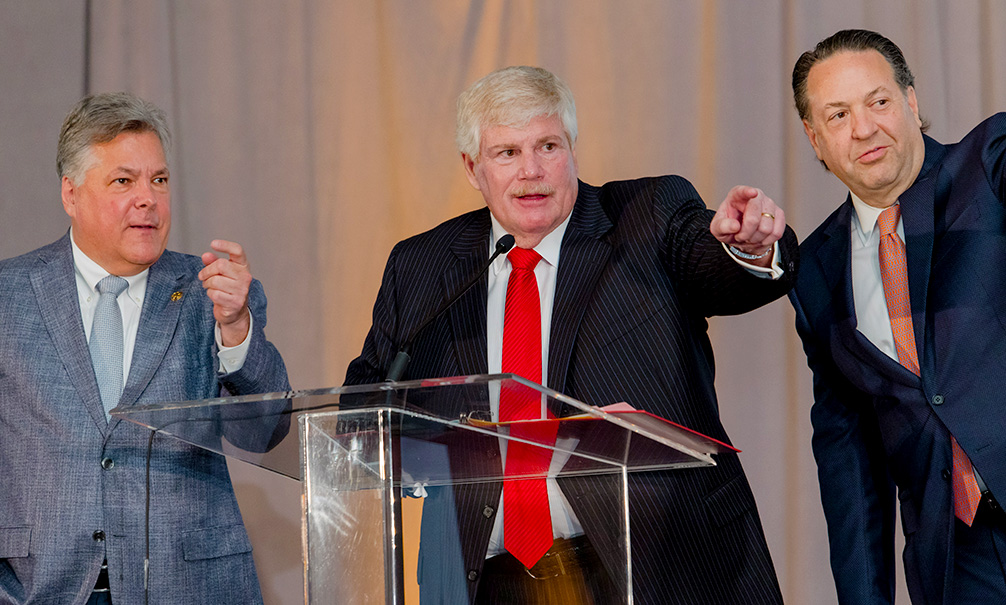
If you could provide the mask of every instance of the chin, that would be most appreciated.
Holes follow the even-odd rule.
[[[148,267],[153,264],[159,259],[165,248],[161,248],[156,250],[147,251],[141,254],[136,254],[128,257],[128,261],[133,264],[139,266]]]

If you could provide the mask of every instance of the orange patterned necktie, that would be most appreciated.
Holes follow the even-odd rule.
[[[551,457],[551,450],[512,440],[508,442],[504,474],[504,547],[529,569],[547,552],[553,542],[550,512],[545,479],[510,479],[542,474],[547,470]],[[508,254],[512,268],[506,292],[502,354],[502,371],[519,375],[536,383],[542,382],[541,306],[534,269],[542,257],[535,251],[515,247]],[[503,388],[500,397],[500,421],[508,421],[541,418],[541,397],[539,393],[521,384]],[[537,441],[554,441],[556,428],[549,422],[543,426],[511,425],[511,436]]]
[[[899,362],[916,375],[920,373],[910,307],[905,244],[898,235],[896,230],[900,215],[900,205],[896,204],[882,211],[877,222],[880,233],[879,258],[884,291]],[[955,438],[951,437],[953,460],[952,483],[956,516],[969,526],[973,521],[981,495],[971,462]]]

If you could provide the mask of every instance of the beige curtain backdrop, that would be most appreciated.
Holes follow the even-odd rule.
[[[171,156],[174,222],[171,248],[200,254],[214,237],[242,242],[270,298],[268,334],[285,355],[295,388],[340,385],[347,364],[360,350],[387,255],[395,242],[484,203],[466,181],[453,141],[454,102],[459,92],[487,71],[510,64],[540,64],[566,80],[576,95],[581,133],[577,148],[581,178],[590,183],[675,172],[689,178],[712,207],[737,183],[759,186],[785,208],[790,223],[803,238],[843,200],[842,185],[817,164],[792,106],[788,75],[799,53],[840,28],[867,27],[881,31],[900,44],[915,71],[921,110],[933,125],[931,135],[948,143],[957,140],[982,118],[1006,107],[1006,4],[997,0],[842,0],[609,0],[94,0],[79,2],[0,2],[0,245],[0,257],[16,255],[53,240],[67,229],[53,167],[58,126],[68,108],[84,93],[126,88],[166,108],[177,136]],[[785,299],[746,316],[713,319],[710,327],[718,364],[717,387],[724,424],[743,455],[787,603],[836,603],[810,440],[811,381],[793,325],[792,311]],[[238,463],[233,468],[268,604],[302,602],[298,484]]]

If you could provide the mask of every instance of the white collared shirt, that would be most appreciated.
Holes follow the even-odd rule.
[[[879,263],[879,250],[880,236],[876,224],[883,209],[868,205],[855,195],[851,194],[853,204],[855,211],[851,224],[851,270],[853,290],[853,298],[858,330],[879,349],[894,360],[898,360],[891,323],[888,312]],[[896,227],[898,235],[904,242],[904,231],[900,216]]]
[[[538,287],[542,321],[542,384],[548,384],[548,361],[551,321],[561,243],[570,219],[568,215],[566,220],[544,238],[534,249],[542,258],[534,270]],[[512,266],[506,255],[500,255],[493,262],[488,272],[487,329],[487,352],[489,373],[498,373],[502,371],[502,342],[506,291]],[[555,452],[551,461],[547,489],[554,538],[567,538],[583,534],[583,529],[554,478],[565,464],[569,456],[561,452]],[[501,495],[486,557],[490,557],[504,552],[503,519],[503,501]],[[489,246],[492,251],[497,240],[507,233],[493,216]],[[492,419],[498,420],[499,395],[497,390],[490,395]],[[576,445],[568,440],[560,440],[555,444],[562,448],[571,448]],[[506,441],[501,440],[502,453],[505,461]]]

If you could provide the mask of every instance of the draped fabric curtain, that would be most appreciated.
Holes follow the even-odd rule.
[[[792,105],[789,74],[799,53],[840,28],[876,28],[899,44],[916,73],[920,110],[933,124],[930,134],[945,142],[956,141],[985,116],[1006,108],[1006,5],[995,0],[921,1],[723,0],[92,0],[68,13],[54,1],[0,7],[0,47],[8,58],[0,74],[15,85],[0,98],[0,219],[2,256],[11,256],[55,239],[69,223],[59,210],[57,183],[51,171],[59,119],[82,93],[126,89],[165,107],[176,134],[171,156],[174,223],[170,247],[198,255],[214,237],[241,241],[270,298],[268,334],[285,355],[295,388],[341,385],[347,363],[360,351],[387,254],[396,241],[484,203],[466,180],[453,141],[455,100],[460,91],[489,71],[510,64],[539,64],[566,80],[576,96],[581,134],[576,148],[581,178],[590,183],[668,173],[685,175],[714,208],[735,183],[759,186],[783,207],[801,239],[844,199],[844,187],[817,164]],[[785,299],[745,316],[710,320],[722,416],[751,480],[786,601],[828,604],[836,601],[828,563],[827,540],[810,443],[811,380]],[[301,602],[298,487],[238,465],[234,469],[268,604]]]

